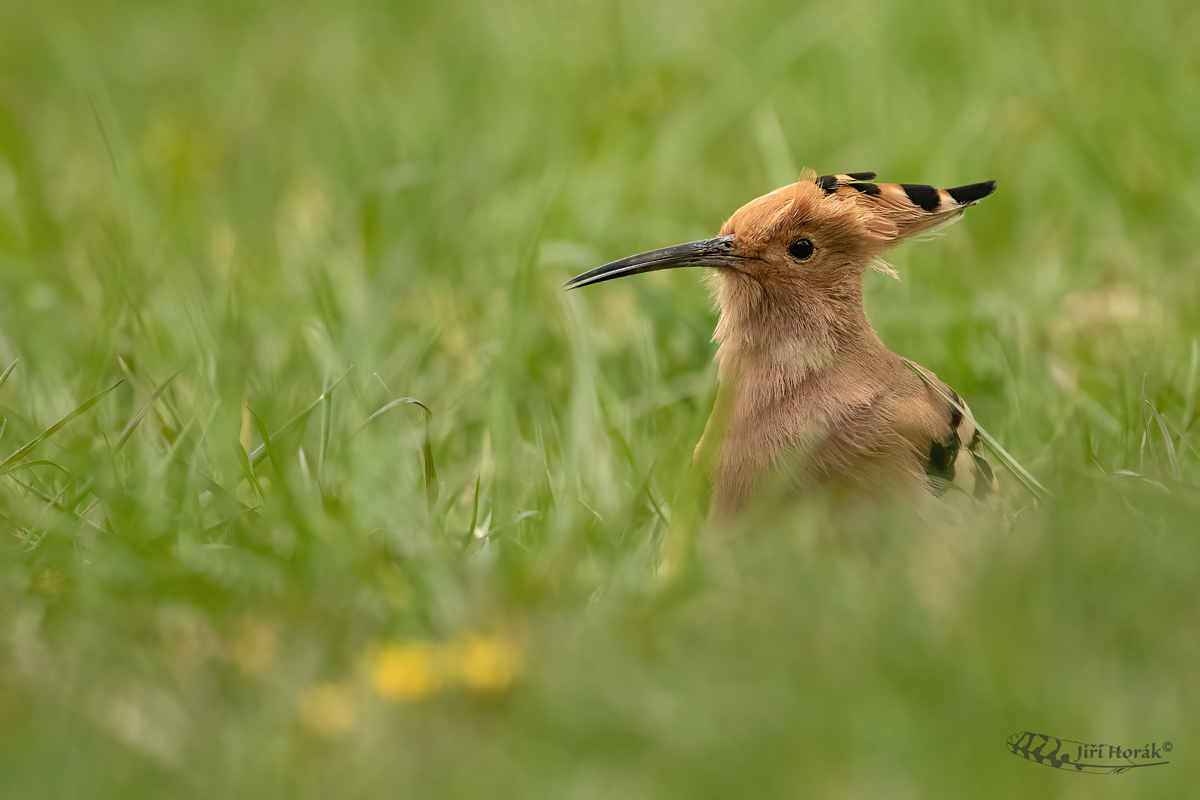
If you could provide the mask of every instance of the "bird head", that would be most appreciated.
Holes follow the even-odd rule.
[[[906,238],[953,222],[969,207],[996,189],[993,181],[940,190],[926,185],[874,183],[875,173],[866,172],[819,176],[810,172],[797,181],[749,202],[726,220],[717,237],[633,255],[588,271],[566,283],[568,290],[634,274],[681,267],[709,267],[729,281],[754,283],[764,292],[798,286],[816,290],[833,289],[847,281],[856,282],[870,261]]]

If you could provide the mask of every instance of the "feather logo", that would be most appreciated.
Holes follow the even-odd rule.
[[[1163,760],[1163,753],[1172,751],[1172,742],[1154,742],[1136,747],[1124,747],[1106,744],[1094,744],[1058,738],[1026,731],[1014,734],[1007,739],[1006,746],[1009,752],[1031,761],[1058,769],[1095,774],[1120,774],[1134,768],[1164,765],[1171,762]]]

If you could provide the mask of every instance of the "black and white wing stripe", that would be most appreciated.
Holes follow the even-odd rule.
[[[947,403],[949,416],[948,434],[942,439],[934,439],[925,466],[931,489],[936,496],[941,496],[952,486],[980,501],[987,501],[998,495],[999,485],[994,473],[982,454],[982,445],[977,427],[959,409]],[[958,406],[970,413],[965,403],[957,393],[949,388],[949,395]]]

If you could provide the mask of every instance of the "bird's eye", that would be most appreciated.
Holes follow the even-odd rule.
[[[806,260],[812,256],[815,249],[810,240],[806,239],[800,239],[792,244],[788,249],[790,254],[796,259],[801,261]]]

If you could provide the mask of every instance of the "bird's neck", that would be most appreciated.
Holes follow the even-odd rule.
[[[717,288],[717,300],[721,312],[714,338],[719,344],[717,358],[722,376],[728,378],[757,366],[765,366],[776,372],[811,374],[836,367],[838,363],[855,358],[882,345],[867,319],[863,308],[861,281],[852,281],[832,286],[813,287],[801,283],[767,288],[758,282],[739,276],[736,280],[724,280]]]

